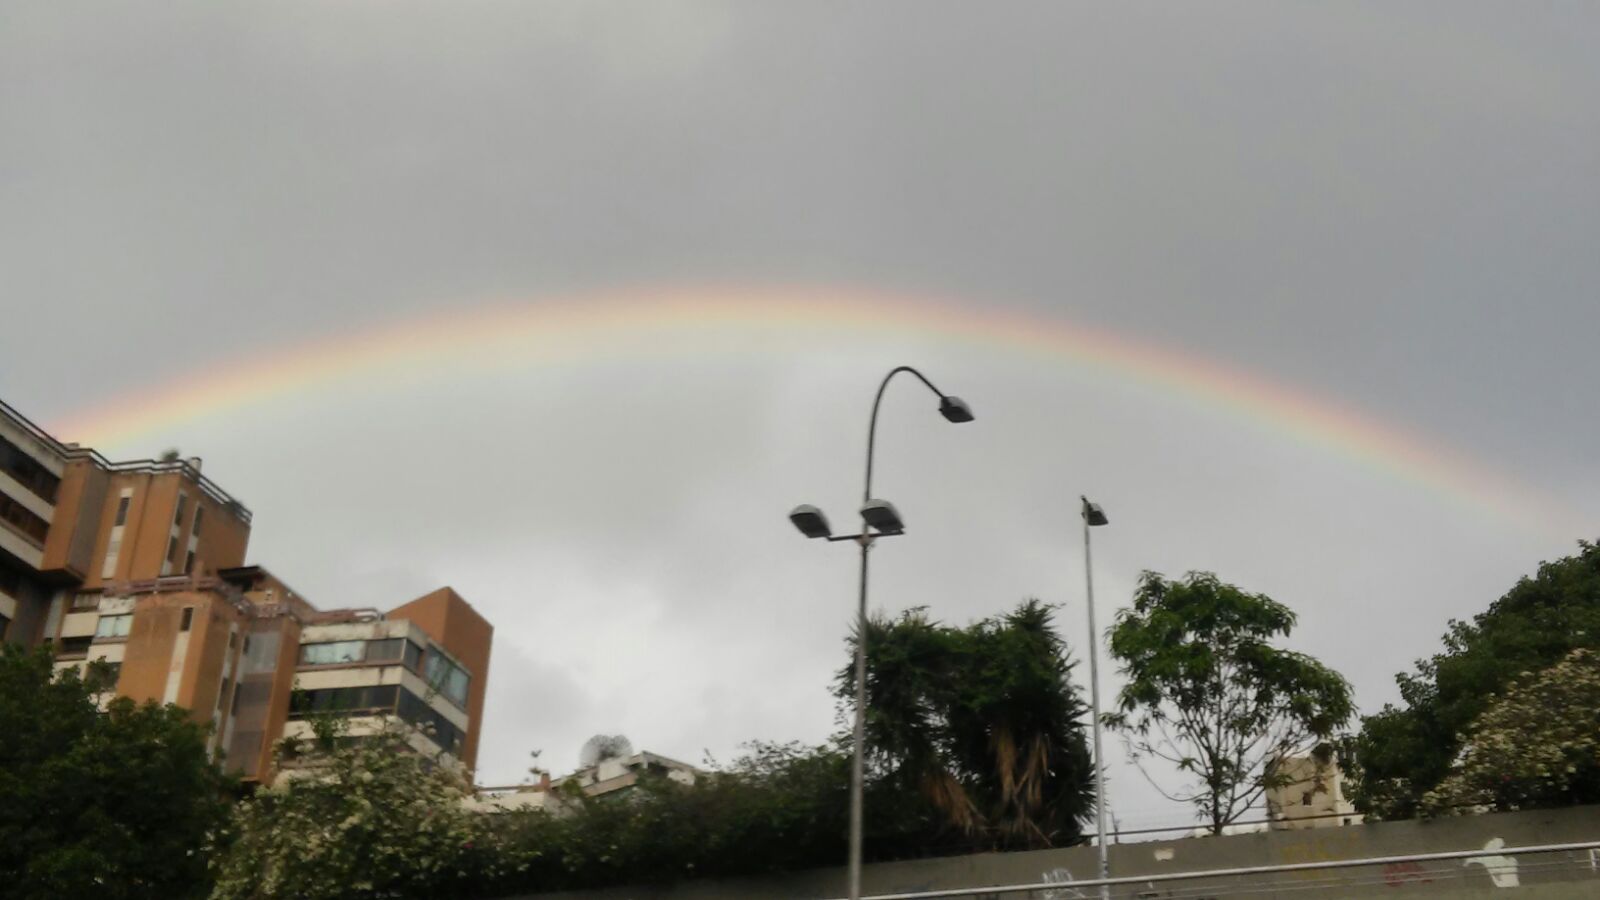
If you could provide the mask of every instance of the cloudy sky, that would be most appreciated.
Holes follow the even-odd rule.
[[[728,757],[748,738],[820,740],[835,724],[829,677],[844,661],[856,566],[851,551],[800,540],[783,517],[799,501],[851,518],[873,387],[889,366],[911,362],[975,406],[978,421],[953,429],[912,381],[892,387],[882,419],[878,492],[900,505],[912,532],[875,553],[873,606],[968,622],[1033,595],[1062,605],[1060,627],[1080,656],[1086,640],[1076,495],[1090,493],[1113,517],[1094,548],[1102,621],[1127,600],[1139,570],[1209,570],[1290,604],[1302,617],[1292,642],[1345,672],[1367,711],[1394,697],[1393,674],[1434,649],[1448,618],[1478,613],[1520,576],[1598,529],[1600,418],[1592,414],[1600,315],[1600,65],[1592,4],[1424,4],[460,3],[92,4],[50,1],[0,8],[0,395],[32,416],[123,457],[180,447],[257,514],[251,554],[322,606],[395,604],[450,583],[497,625],[481,778],[517,781],[534,749],[559,773],[597,731],[688,761]],[[1158,377],[1134,360],[1187,359],[1295,399],[1274,411],[1191,390],[1180,367]],[[1000,320],[1044,336],[1091,332],[1141,350],[1111,359],[1031,350],[984,327]],[[1186,819],[1119,761],[1110,796],[1124,826]],[[1403,464],[1334,430],[1297,427],[1293,410],[1322,422],[1336,410],[1419,450]],[[494,320],[491,308],[550,323],[438,347],[427,335]],[[736,298],[744,313],[652,315],[656,303],[701,292]],[[377,333],[412,341],[377,364],[329,364]],[[211,385],[222,399],[157,416],[163,399]],[[621,296],[608,325],[570,326],[586,305]],[[105,428],[106,414],[150,405],[146,429]],[[812,319],[794,316],[794,291],[820,299]]]

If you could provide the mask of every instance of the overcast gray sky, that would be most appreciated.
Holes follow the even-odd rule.
[[[535,747],[560,772],[593,732],[625,732],[639,746],[694,762],[751,738],[819,740],[834,726],[828,678],[843,661],[855,573],[852,553],[800,540],[783,518],[795,502],[814,502],[849,520],[873,387],[890,365],[912,362],[976,406],[978,422],[952,430],[911,383],[894,388],[884,415],[880,488],[908,517],[913,532],[876,554],[874,607],[926,606],[952,622],[996,613],[1030,595],[1063,605],[1061,628],[1080,656],[1085,636],[1076,495],[1091,493],[1112,515],[1095,548],[1103,620],[1128,598],[1138,571],[1206,569],[1290,604],[1303,618],[1292,642],[1347,673],[1367,711],[1393,698],[1392,675],[1435,647],[1449,617],[1475,614],[1541,560],[1566,554],[1600,505],[1595,336],[1600,333],[1600,62],[1594,4],[449,3],[87,4],[54,1],[0,6],[0,395],[41,421],[64,421],[113,399],[202,383],[235,364],[507,298],[540,301],[677,285],[739,286],[759,308],[766,289],[871,290],[1106,330],[1320,398],[1460,455],[1565,512],[1542,521],[1491,513],[1279,428],[1110,371],[910,328],[895,337],[838,322],[801,333],[728,324],[663,329],[657,343],[587,334],[555,365],[497,347],[498,365],[447,356],[239,403],[103,449],[132,456],[178,445],[257,512],[251,553],[321,605],[393,605],[448,582],[497,625],[482,779],[516,781]],[[1119,764],[1111,798],[1125,826],[1185,819]]]

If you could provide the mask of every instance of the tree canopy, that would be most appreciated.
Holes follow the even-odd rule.
[[[912,609],[896,619],[874,618],[867,625],[867,744],[873,777],[908,797],[921,796],[939,816],[931,825],[959,834],[959,843],[971,849],[1014,849],[1059,846],[1080,841],[1082,824],[1093,809],[1092,766],[1084,731],[1088,710],[1069,678],[1074,665],[1065,645],[1053,629],[1051,607],[1030,599],[1010,613],[959,628],[932,621],[923,609]],[[844,703],[854,696],[854,668],[846,666],[837,677],[836,694]]]
[[[1128,680],[1106,721],[1125,732],[1136,757],[1160,758],[1195,780],[1173,791],[1156,786],[1171,800],[1193,804],[1215,834],[1245,813],[1274,781],[1273,764],[1283,755],[1303,748],[1312,739],[1325,738],[1351,718],[1353,708],[1350,687],[1342,676],[1306,655],[1274,647],[1270,640],[1288,636],[1297,619],[1290,609],[1264,595],[1248,593],[1205,572],[1170,581],[1148,570],[1142,575],[1132,608],[1121,610],[1111,631],[1110,650]]]
[[[1523,673],[1546,669],[1575,648],[1600,648],[1600,546],[1584,541],[1575,555],[1542,564],[1533,578],[1524,578],[1471,622],[1450,621],[1442,652],[1417,663],[1415,672],[1397,676],[1403,702],[1364,718],[1347,763],[1351,772],[1352,799],[1361,811],[1382,818],[1405,818],[1417,814],[1422,797],[1442,782],[1462,749],[1462,737],[1495,696]]]
[[[228,782],[206,755],[206,732],[180,707],[108,698],[102,714],[99,701],[109,697],[109,672],[100,665],[81,678],[74,668],[57,675],[49,646],[27,649],[7,644],[0,652],[0,872],[0,898],[102,897],[107,898],[176,898],[204,896],[207,886],[206,870],[211,836],[226,817]]]

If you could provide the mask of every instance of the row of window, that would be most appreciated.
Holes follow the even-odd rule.
[[[49,525],[47,521],[37,515],[17,501],[3,493],[0,493],[0,518],[42,546],[45,540]]]
[[[292,691],[291,695],[290,718],[301,718],[314,714],[336,714],[347,715],[358,712],[364,713],[378,711],[391,712],[395,710],[400,689],[398,685],[376,685],[371,686]]]
[[[343,716],[382,714],[396,714],[403,720],[418,727],[442,748],[451,753],[457,753],[464,735],[463,731],[447,718],[409,690],[397,685],[376,685],[371,686],[306,690],[296,690],[291,695],[289,718],[297,719],[319,714]]]
[[[415,673],[422,654],[421,647],[401,637],[375,640],[353,640],[306,644],[301,647],[300,665],[324,665],[369,662],[399,662]]]
[[[439,652],[424,655],[422,649],[410,641],[401,637],[375,640],[353,640],[304,644],[301,648],[300,664],[306,666],[385,662],[398,662],[422,676],[431,689],[445,696],[458,706],[466,708],[470,686],[470,675]],[[423,662],[422,671],[418,671],[418,661]]]
[[[196,548],[203,519],[204,508],[197,503],[187,539],[183,535],[182,525],[188,501],[188,495],[180,492],[177,498],[173,520],[169,530],[169,541],[166,552],[166,564],[162,567],[165,573],[178,565],[179,557],[183,556],[182,574],[192,574],[196,563]]]
[[[0,436],[0,471],[3,471],[40,498],[52,504],[56,501],[60,482],[59,477],[8,440]]]

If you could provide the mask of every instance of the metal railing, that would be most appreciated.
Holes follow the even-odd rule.
[[[969,898],[1000,898],[1010,895],[1067,900],[1090,897],[1081,889],[1105,886],[1136,889],[1118,895],[1131,898],[1158,897],[1165,900],[1189,897],[1214,897],[1285,891],[1307,891],[1337,889],[1380,884],[1395,886],[1411,882],[1441,881],[1466,875],[1465,868],[1427,869],[1422,863],[1462,860],[1480,861],[1490,876],[1499,879],[1558,873],[1583,873],[1600,881],[1600,841],[1582,842],[1440,852],[1275,865],[1252,866],[1067,881],[1048,881],[868,895],[862,900],[932,900]],[[1184,889],[1181,883],[1376,867],[1383,871],[1376,874],[1358,873],[1353,877],[1275,879],[1269,878],[1223,886],[1212,884]],[[1579,857],[1528,864],[1507,858],[1558,853],[1584,853]],[[1176,890],[1157,890],[1157,886],[1178,885]]]

